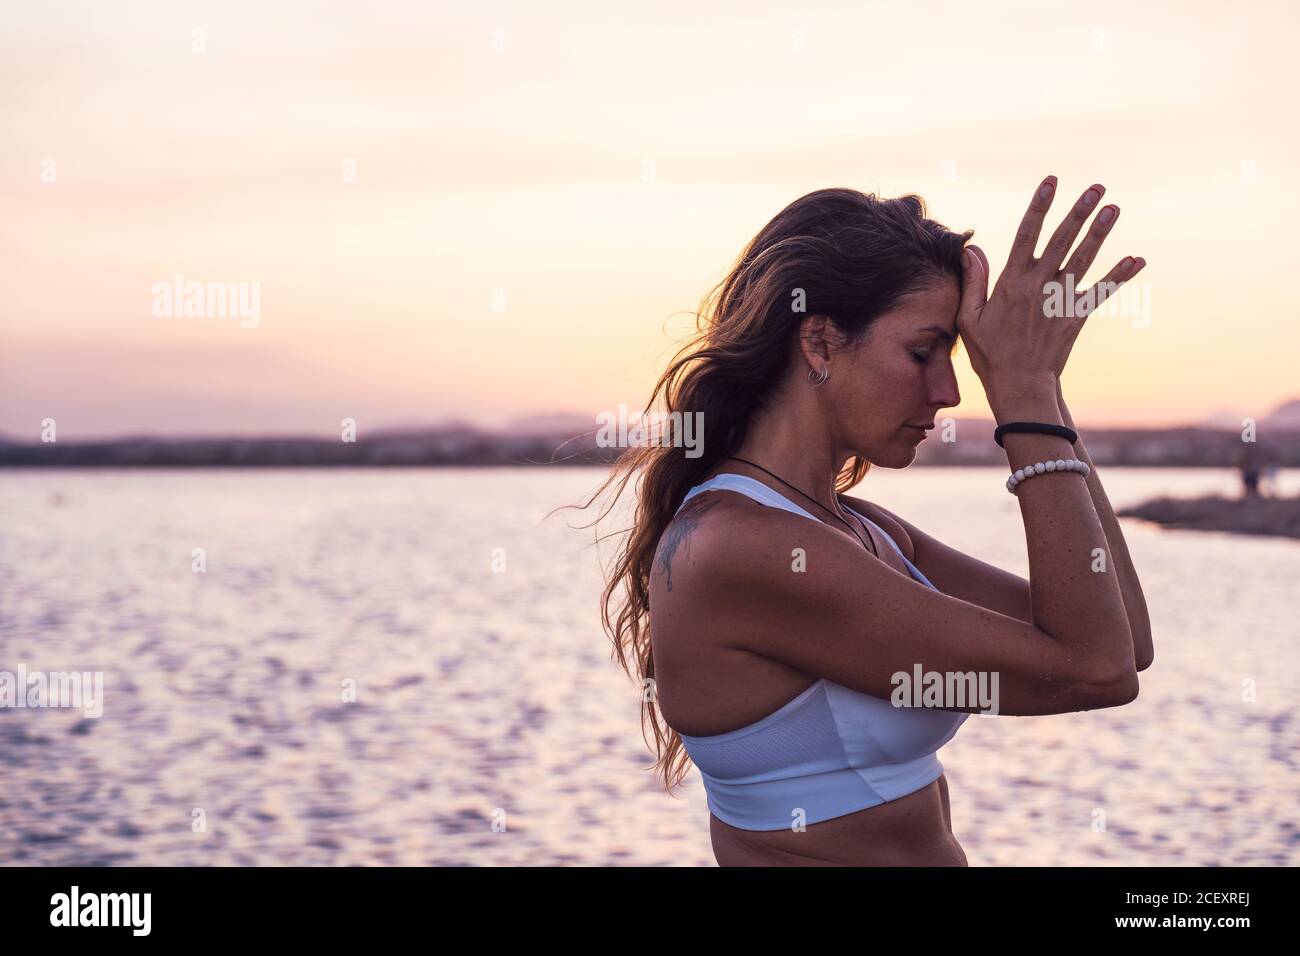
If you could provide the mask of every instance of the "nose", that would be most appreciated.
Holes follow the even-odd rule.
[[[929,397],[929,404],[934,407],[936,413],[939,409],[954,407],[960,404],[960,393],[956,375],[952,362],[940,363],[937,381],[931,382],[931,393]]]

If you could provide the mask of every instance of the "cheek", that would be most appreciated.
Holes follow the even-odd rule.
[[[851,415],[859,422],[873,421],[883,424],[907,418],[923,400],[922,396],[926,387],[926,368],[908,360],[910,365],[880,363],[860,373],[846,402]]]
[[[896,362],[880,364],[870,379],[874,402],[883,407],[889,407],[897,405],[913,405],[917,394],[925,391],[927,387],[927,378],[931,370],[907,357]]]
[[[914,360],[907,349],[892,342],[881,342],[874,348],[868,347],[857,353],[846,366],[837,399],[850,422],[855,422],[859,426],[874,423],[877,428],[891,428],[899,421],[914,420],[917,408],[925,404],[928,378],[935,370]]]

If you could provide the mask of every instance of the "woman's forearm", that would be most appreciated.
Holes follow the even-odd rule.
[[[1153,659],[1153,645],[1148,611],[1143,593],[1118,521],[1101,483],[1098,470],[1092,461],[1080,435],[1074,444],[1075,456],[1088,464],[1089,472],[1086,482],[1105,535],[1112,562],[1116,571],[1128,618],[1133,642],[1136,669],[1141,670],[1149,666]],[[1077,432],[1065,402],[1058,376],[1057,383],[1057,400],[1063,423]]]

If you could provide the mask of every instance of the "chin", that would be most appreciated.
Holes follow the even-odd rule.
[[[897,445],[881,450],[873,451],[872,453],[859,455],[863,459],[869,461],[873,467],[896,469],[905,468],[915,461],[917,450],[917,445],[913,444]]]
[[[876,462],[880,467],[899,469],[904,468],[910,465],[915,461],[917,451],[913,448],[892,456],[891,460],[884,460]]]
[[[915,461],[920,443],[908,441],[892,449],[888,460],[883,460],[879,463],[884,467],[895,468],[904,468],[911,464]]]

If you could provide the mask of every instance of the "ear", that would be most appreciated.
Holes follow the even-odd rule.
[[[820,368],[829,362],[832,353],[844,336],[830,317],[823,314],[812,314],[801,321],[799,331],[799,343],[801,352],[811,368]]]

